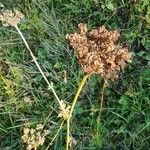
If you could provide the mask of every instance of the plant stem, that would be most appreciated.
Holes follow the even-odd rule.
[[[37,150],[37,148],[38,147],[34,146],[34,150]]]
[[[102,89],[101,93],[100,102],[100,107],[99,114],[97,118],[97,136],[99,139],[99,135],[98,137],[99,133],[98,135],[99,131],[100,123],[102,111],[103,109],[104,95],[104,91],[106,86],[107,80],[104,80]]]
[[[58,135],[61,130],[64,123],[64,120],[63,120],[57,132],[54,136],[53,138],[47,147],[46,150],[48,150],[51,145]]]
[[[69,146],[70,136],[69,138],[70,130],[70,122],[71,118],[75,105],[82,90],[84,86],[89,75],[85,75],[80,83],[80,84],[77,91],[72,104],[71,109],[68,116],[67,121],[67,130],[66,145],[66,150],[69,150]]]
[[[106,86],[106,82],[107,82],[105,79],[104,81],[101,94],[101,98],[100,107],[99,116],[99,120],[100,120],[103,109],[104,97],[104,91]]]
[[[30,53],[31,56],[38,69],[43,77],[47,84],[49,89],[51,89],[55,97],[59,103],[60,105],[60,101],[59,98],[56,93],[53,87],[53,84],[49,82],[47,78],[42,70],[35,57],[33,53],[32,52],[32,51],[29,46],[21,31],[20,30],[17,25],[15,27],[22,39],[26,47]]]

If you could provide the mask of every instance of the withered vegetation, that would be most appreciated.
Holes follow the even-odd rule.
[[[105,27],[106,26],[102,26],[89,32],[88,31],[86,24],[80,23],[78,26],[78,33],[71,34],[67,34],[66,37],[68,39],[69,43],[72,47],[76,49],[79,62],[82,66],[83,70],[86,74],[91,74],[95,73],[101,75],[103,79],[108,80],[110,80],[109,79],[113,81],[118,78],[118,72],[126,66],[127,62],[131,62],[131,52],[130,54],[127,47],[123,48],[119,45],[115,43],[118,39],[120,35],[118,31],[116,30],[112,31],[108,31]]]

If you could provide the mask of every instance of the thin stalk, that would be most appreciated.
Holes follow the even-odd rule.
[[[106,85],[106,80],[104,80],[104,81],[101,94],[101,99],[100,106],[99,117],[99,121],[101,119],[101,115],[103,110],[104,96],[104,92]]]
[[[54,136],[53,138],[47,147],[46,150],[48,150],[50,146],[51,146],[53,142],[57,137],[63,126],[64,122],[64,120],[63,120],[57,132]]]
[[[34,146],[34,150],[37,150],[37,146]]]
[[[33,53],[32,52],[32,51],[29,46],[21,31],[20,30],[17,25],[15,27],[22,39],[26,47],[30,53],[31,56],[38,69],[43,77],[47,84],[49,89],[51,89],[55,97],[59,103],[60,105],[60,101],[59,98],[56,93],[53,87],[53,84],[49,82],[47,78],[42,70],[35,57]]]
[[[85,75],[80,83],[80,84],[76,93],[75,97],[74,97],[70,112],[69,113],[67,120],[67,129],[66,144],[66,150],[69,150],[69,146],[70,136],[69,138],[70,132],[70,122],[71,118],[75,105],[82,90],[84,86],[89,75]]]
[[[104,96],[104,92],[106,85],[107,80],[104,80],[104,82],[102,88],[100,100],[100,105],[99,114],[97,118],[97,138],[98,136],[99,131],[98,131],[100,126],[101,116],[103,110]]]

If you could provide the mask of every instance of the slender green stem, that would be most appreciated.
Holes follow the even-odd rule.
[[[51,89],[55,97],[59,103],[60,105],[60,101],[59,98],[56,93],[53,87],[53,84],[49,82],[47,78],[42,70],[35,57],[33,53],[32,52],[32,51],[29,46],[21,31],[20,30],[17,25],[15,27],[22,39],[26,47],[30,53],[31,56],[38,69],[43,77],[47,84],[49,89]]]
[[[104,81],[101,94],[101,98],[100,107],[99,115],[99,119],[100,121],[102,110],[103,112],[103,108],[104,98],[104,92],[106,85],[106,81]]]
[[[64,122],[64,120],[63,120],[57,132],[54,136],[53,138],[47,147],[46,150],[50,149],[49,148],[57,137],[63,126]]]
[[[99,134],[99,130],[100,124],[101,116],[103,109],[104,96],[104,92],[106,85],[107,80],[104,80],[104,81],[101,93],[100,104],[99,114],[97,118],[97,137],[100,137],[98,136]]]
[[[70,112],[69,113],[67,120],[67,130],[66,145],[66,150],[69,150],[69,146],[70,136],[69,137],[70,131],[70,122],[73,110],[74,110],[75,105],[82,90],[84,86],[89,75],[85,75],[82,80],[79,86],[73,101]]]

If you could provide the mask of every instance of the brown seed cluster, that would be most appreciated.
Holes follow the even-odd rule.
[[[16,10],[12,11],[10,10],[6,10],[1,13],[3,14],[0,14],[0,20],[2,20],[3,26],[7,27],[8,26],[17,26],[17,25],[24,16],[20,11]]]
[[[127,62],[131,62],[131,53],[129,53],[127,48],[123,48],[120,46],[115,44],[115,43],[120,35],[117,30],[112,31],[108,31],[104,26],[100,27],[97,29],[93,29],[92,31],[88,32],[86,24],[80,23],[78,26],[78,33],[70,34],[66,34],[66,38],[71,46],[76,49],[78,58],[81,65],[83,69],[86,74],[91,74],[95,73],[101,75],[103,79],[108,80],[110,80],[109,79],[113,81],[118,78],[118,72],[125,67]]]

